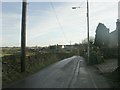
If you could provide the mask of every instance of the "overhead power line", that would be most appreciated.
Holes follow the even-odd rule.
[[[85,2],[85,0],[83,0],[79,6],[81,9],[81,7]]]
[[[63,34],[65,39],[66,39],[67,42],[68,40],[65,33],[63,28],[58,18],[56,11],[52,2],[50,2],[50,4],[52,8],[54,13],[59,26],[62,31]]]

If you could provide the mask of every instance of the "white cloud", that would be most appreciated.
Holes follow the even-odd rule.
[[[20,24],[21,18],[21,16],[17,14],[7,13],[2,13],[2,45],[5,46],[10,45],[11,46],[18,45],[19,47],[20,41],[20,35],[21,31],[20,33],[21,26],[21,22]]]
[[[90,22],[92,31],[95,30],[99,22],[104,23],[109,29],[110,27],[110,31],[112,31],[116,29],[116,22],[118,13],[117,10],[117,3],[91,3],[91,7],[90,5],[91,9],[93,8],[95,9],[94,10],[90,10]],[[97,8],[94,7],[99,7]]]
[[[58,44],[56,43],[60,44],[69,43],[70,41],[74,42],[78,42],[83,40],[87,36],[86,19],[86,10],[85,3],[83,7],[84,8],[73,10],[70,8],[73,6],[78,6],[81,4],[79,3],[65,3],[58,6],[55,6],[57,5],[53,3],[58,19],[58,22],[55,16],[55,12],[53,10],[51,6],[48,11],[40,10],[35,10],[33,13],[28,9],[29,10],[27,20],[27,45],[43,45]],[[91,35],[93,36],[95,35],[95,31],[97,26],[99,22],[102,22],[106,24],[104,25],[108,24],[106,25],[112,29],[116,27],[112,25],[115,24],[114,20],[116,20],[117,11],[116,8],[117,3],[110,3],[105,5],[105,3],[90,3],[90,37]],[[10,43],[12,44],[11,45],[17,44],[18,45],[20,37],[17,36],[20,35],[20,15],[18,15],[12,14],[8,15],[5,14],[7,18],[5,22],[5,24],[9,26],[9,24],[13,26],[13,27],[6,28],[7,31],[9,28],[14,30],[14,31],[12,31],[10,37],[9,34],[7,38],[10,38],[5,40],[5,43],[8,42],[6,45]],[[13,33],[17,33],[16,36],[16,38],[14,43],[9,41],[13,38],[15,38],[13,34]],[[64,30],[60,29],[59,23],[59,21],[61,25],[63,29]],[[39,16],[39,13],[42,13],[42,15],[40,14]],[[15,28],[17,30],[15,31]],[[32,13],[32,15],[30,14]],[[17,42],[16,44],[15,42]],[[30,5],[29,6],[30,8]]]
[[[2,45],[2,4],[0,2],[0,48]]]
[[[76,5],[76,6],[80,4],[81,3],[66,3],[59,7],[56,7],[53,2],[53,4],[58,18],[58,19],[60,23],[63,28],[63,31],[61,30],[57,21],[54,14],[55,14],[54,12],[49,15],[48,16],[42,23],[41,25],[41,21],[37,20],[39,21],[37,22],[35,27],[31,28],[35,30],[31,30],[32,32],[31,31],[31,36],[36,39],[36,38],[41,36],[46,35],[53,31],[54,33],[55,29],[56,29],[60,30],[65,33],[65,36],[69,39],[65,42],[74,41],[79,41],[79,39],[81,40],[85,38],[86,38],[86,8],[74,10],[71,9],[72,6]],[[107,6],[103,6],[106,4],[104,3],[102,3],[95,5],[97,3],[94,3],[93,7],[90,8],[91,13],[89,14],[91,14],[90,23],[91,21],[90,26],[90,35],[94,36],[95,35],[95,31],[97,26],[99,22],[102,22],[106,24],[106,22],[108,22],[116,18],[116,11],[118,11],[114,9],[117,9],[113,7],[116,7],[113,5],[116,5],[111,3],[107,4],[106,2]],[[57,38],[56,43],[58,40],[58,42],[63,39],[64,41],[64,35],[60,37],[60,39]],[[50,38],[48,39],[52,39],[53,42],[56,37],[54,38]],[[112,19],[110,15],[112,15],[113,19]],[[109,5],[113,4],[112,5],[112,6]],[[112,25],[114,23],[113,21]],[[81,34],[81,36],[78,35]],[[111,10],[108,9],[110,8]],[[78,32],[76,33],[73,32]],[[98,5],[100,6],[97,6]],[[107,14],[109,15],[106,15]],[[77,34],[78,33],[80,34]],[[30,40],[29,41],[30,43]]]
[[[70,27],[71,28],[76,29],[77,26],[78,28],[78,23],[82,23],[85,22],[85,15],[81,14],[83,15],[79,15],[79,13],[72,10],[71,7],[73,5],[68,5],[70,6],[62,6],[62,9],[60,6],[59,8],[54,6],[55,8],[55,9],[58,19],[59,22],[57,22],[57,20],[55,16],[55,14],[53,11],[52,14],[47,16],[44,21],[43,20],[41,24],[41,20],[37,19],[35,23],[37,24],[35,26],[31,28],[32,27],[28,28],[32,30],[29,30],[33,32],[30,32],[32,37],[34,35],[38,34],[37,35],[37,36],[42,35],[49,32],[50,31],[54,30],[54,29],[58,28],[58,30],[60,30],[59,21],[62,27],[63,27],[64,31],[68,31]],[[33,19],[38,18],[40,17],[33,17]],[[32,20],[31,21],[32,23]],[[80,28],[80,25],[79,26]],[[64,29],[65,28],[67,29]]]

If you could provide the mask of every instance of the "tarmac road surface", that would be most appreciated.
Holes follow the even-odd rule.
[[[79,56],[74,56],[69,58],[68,58],[58,62],[38,72],[37,73],[30,76],[26,78],[8,86],[7,88],[110,88],[105,78],[97,73],[95,68],[86,65],[84,58],[83,58]]]

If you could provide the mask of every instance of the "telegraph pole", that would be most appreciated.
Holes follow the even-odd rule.
[[[26,10],[27,4],[26,0],[23,0],[22,5],[22,21],[21,26],[22,24],[21,29],[21,72],[25,72],[26,62],[25,64],[26,56]]]
[[[89,4],[88,0],[87,1],[87,39],[88,43],[87,50],[88,54],[87,55],[88,59],[87,57],[88,60],[88,64],[89,63],[90,53],[90,48],[89,35]],[[79,7],[72,7],[72,9],[81,8]]]
[[[117,23],[118,35],[118,72],[119,70],[118,77],[119,75],[120,76],[120,2],[119,0],[118,5],[118,18]],[[120,81],[120,77],[119,78]]]
[[[89,36],[89,4],[88,0],[87,1],[87,30],[88,42],[88,62],[89,64],[90,53],[90,49]]]
[[[118,18],[117,23],[118,35],[118,64],[119,76],[120,74],[120,20]],[[119,77],[119,79],[120,79],[120,78]]]

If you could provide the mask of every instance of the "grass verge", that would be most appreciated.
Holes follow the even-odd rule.
[[[2,86],[5,87],[9,85],[9,84],[20,80],[25,78],[26,77],[35,73],[50,65],[55,63],[56,62],[58,61],[56,60],[51,60],[48,62],[43,62],[39,64],[37,64],[33,67],[30,68],[26,70],[27,71],[23,73],[14,71],[11,72],[12,74],[2,75],[2,82],[3,80]],[[15,74],[13,74],[13,73],[14,73]]]
[[[37,57],[38,56],[35,60],[32,61],[34,61],[32,65],[29,67],[27,67],[26,72],[22,73],[20,71],[20,66],[18,64],[14,64],[14,68],[18,68],[18,70],[14,70],[14,69],[9,70],[9,72],[8,73],[4,72],[2,74],[2,87],[6,87],[10,84],[18,81],[25,78],[26,77],[27,77],[37,72],[46,67],[47,67],[52,64],[59,61],[60,60],[65,59],[63,58],[67,58],[73,56],[73,54],[69,54],[65,53],[67,54],[61,53],[63,54],[60,53],[58,54],[54,55],[56,54],[45,54],[40,56],[38,53]],[[11,62],[12,66],[14,62],[12,61],[14,60],[6,60],[6,62]],[[42,61],[38,61],[39,57],[41,60]]]

